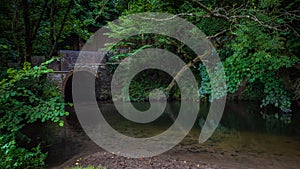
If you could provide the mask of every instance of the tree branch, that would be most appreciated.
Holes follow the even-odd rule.
[[[42,21],[44,15],[47,8],[47,5],[49,0],[45,0],[45,2],[42,10],[40,14],[39,19],[35,27],[34,32],[32,36],[33,41],[35,38],[36,38],[38,29],[39,29],[41,21]]]
[[[67,17],[70,11],[71,7],[73,4],[74,0],[70,0],[70,2],[67,9],[62,21],[61,26],[59,32],[56,37],[55,40],[55,41],[49,53],[48,58],[50,58],[52,56],[55,49],[57,45],[59,39],[64,28]]]
[[[192,16],[195,14],[189,13],[182,13],[174,15],[171,17],[162,19],[152,18],[144,17],[136,16],[142,19],[148,20],[161,21],[166,21],[171,20],[179,16]]]
[[[230,16],[221,14],[218,12],[221,11],[221,10],[226,12],[226,10],[222,8],[218,8],[214,10],[210,10],[208,7],[203,4],[198,0],[191,0],[194,2],[201,8],[205,11],[210,15],[215,17],[224,19],[227,21],[231,22],[235,22],[236,19],[246,19],[251,20],[258,23],[260,25],[269,29],[278,31],[282,31],[282,29],[278,28],[283,25],[281,25],[273,26],[264,22],[260,20],[255,16],[247,15],[234,15]],[[294,14],[296,12],[294,11],[285,11],[286,15],[291,15],[295,17],[296,19],[299,18],[300,18],[298,15]],[[287,25],[284,26],[288,29],[291,29],[294,34],[299,37],[299,33],[294,30],[291,26]]]
[[[165,91],[169,93],[174,85],[175,85],[177,80],[179,80],[179,79],[185,70],[189,69],[192,66],[196,63],[201,60],[205,57],[210,55],[212,51],[211,52],[211,48],[208,52],[206,52],[202,55],[200,55],[195,58],[190,62],[181,68],[181,69],[175,76],[171,82],[165,90]]]
[[[223,30],[220,32],[216,33],[216,34],[211,36],[207,36],[208,39],[213,39],[231,30],[232,30],[232,28],[228,28],[228,29]]]

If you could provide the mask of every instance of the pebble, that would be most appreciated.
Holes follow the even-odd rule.
[[[90,155],[81,159],[80,162],[80,166],[84,167],[91,166],[103,166],[107,168],[108,169],[138,169],[136,168],[143,169],[218,169],[225,169],[224,167],[206,164],[205,163],[201,164],[195,162],[176,160],[165,157],[161,157],[141,158],[129,158],[108,153],[97,153]],[[74,162],[78,163],[77,161]],[[78,166],[78,164],[75,165]]]

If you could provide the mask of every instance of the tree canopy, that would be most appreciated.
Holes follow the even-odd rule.
[[[57,50],[64,49],[80,50],[85,41],[98,29],[110,21],[129,14],[144,12],[159,12],[170,13],[188,20],[202,30],[213,44],[219,54],[226,72],[229,98],[241,100],[260,100],[263,106],[272,105],[285,112],[291,111],[291,107],[299,102],[300,95],[299,58],[299,7],[300,1],[262,0],[251,0],[247,1],[241,0],[227,1],[205,0],[201,1],[197,0],[163,0],[116,0],[112,1],[102,0],[65,0],[61,1],[53,0],[34,0],[30,1],[26,0],[9,1],[5,0],[1,2],[1,12],[0,16],[2,21],[0,37],[1,59],[1,69],[5,70],[13,65],[21,65],[26,61],[30,62],[32,56],[43,56],[48,59],[57,54]],[[129,53],[114,56],[120,59],[129,56],[137,50],[141,50],[148,47],[155,47],[167,49],[179,55],[184,61],[189,62],[196,57],[187,47],[171,38],[155,35],[142,34],[125,40],[115,47],[130,49]],[[209,97],[209,81],[201,63],[193,63],[198,70],[200,87],[199,94],[203,97]],[[116,36],[129,30],[124,28],[129,24],[124,21],[123,25],[108,25],[112,32],[111,36]]]
[[[279,1],[275,0],[243,1],[200,1],[196,0],[184,1],[167,1],[148,0],[144,1],[117,1],[117,4],[122,4],[121,11],[121,15],[126,15],[141,12],[164,12],[171,13],[186,19],[196,25],[204,32],[214,45],[217,50],[225,68],[227,79],[227,90],[229,95],[229,99],[248,100],[261,100],[262,107],[266,107],[270,105],[274,106],[285,112],[291,112],[292,102],[296,103],[299,102],[299,7],[299,1]],[[169,38],[142,34],[138,37],[132,37],[121,43],[118,47],[126,47],[134,50],[140,50],[146,47],[157,47],[170,50],[178,54],[187,62],[191,61],[196,56],[181,44]],[[210,88],[209,79],[200,62],[199,69],[202,83],[199,92],[200,96],[207,97],[210,93]],[[113,32],[110,36],[117,37],[130,31],[129,24],[124,18],[118,25],[110,24],[109,27]],[[116,58],[130,56],[130,53],[117,55]]]

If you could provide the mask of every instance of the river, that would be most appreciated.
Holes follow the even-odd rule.
[[[201,104],[198,118],[194,126],[187,136],[177,145],[173,148],[159,156],[182,160],[193,161],[214,164],[231,168],[296,168],[300,168],[300,123],[299,112],[295,112],[292,118],[288,115],[283,116],[277,115],[272,111],[262,111],[257,103],[234,103],[228,102],[219,126],[211,138],[202,144],[198,143],[202,123],[209,108],[209,104]],[[49,152],[47,160],[48,168],[53,168],[58,166],[67,165],[70,159],[76,159],[103,150],[90,140],[81,128],[79,123],[72,108],[67,108],[71,113],[70,117],[66,118],[66,122],[64,127],[58,127],[58,125],[48,124],[40,130],[42,142],[46,145],[44,149]],[[161,133],[167,129],[172,125],[173,121],[169,116],[167,112],[177,114],[180,107],[180,102],[169,102],[167,106],[165,113],[156,120],[150,123],[144,124],[135,123],[128,120],[119,114],[112,103],[100,103],[99,106],[106,119],[112,127],[122,134],[133,137],[150,137]],[[150,107],[148,103],[135,103],[135,107],[141,110],[145,110]],[[278,120],[281,116],[284,120]]]

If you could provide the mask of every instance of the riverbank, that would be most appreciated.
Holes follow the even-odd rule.
[[[69,162],[70,164],[63,166],[59,166],[62,168],[74,166],[80,166],[85,167],[89,166],[102,167],[106,167],[109,169],[139,169],[162,169],[160,168],[167,169],[182,169],[186,168],[191,169],[224,169],[228,167],[223,167],[215,165],[211,165],[206,163],[198,163],[189,161],[172,159],[172,158],[157,156],[159,157],[143,158],[137,158],[139,159],[132,158],[128,158],[109,153],[105,152],[99,152],[87,156],[82,158],[70,160]]]
[[[79,153],[58,166],[48,168],[53,169],[62,169],[74,166],[105,166],[109,169],[150,168],[158,169],[163,168],[169,169],[178,168],[188,168],[192,169],[196,168],[205,169],[231,169],[235,168],[242,169],[247,169],[251,168],[260,169],[287,169],[298,169],[300,164],[300,158],[299,147],[296,142],[300,141],[289,137],[275,136],[268,135],[266,139],[263,134],[249,133],[239,134],[239,137],[233,137],[228,134],[226,138],[222,133],[222,140],[216,139],[219,136],[215,136],[203,144],[198,144],[195,139],[196,131],[191,131],[187,137],[179,144],[170,150],[158,156],[150,158],[140,158],[136,159],[119,156],[106,152],[91,141],[80,142],[82,145]]]

